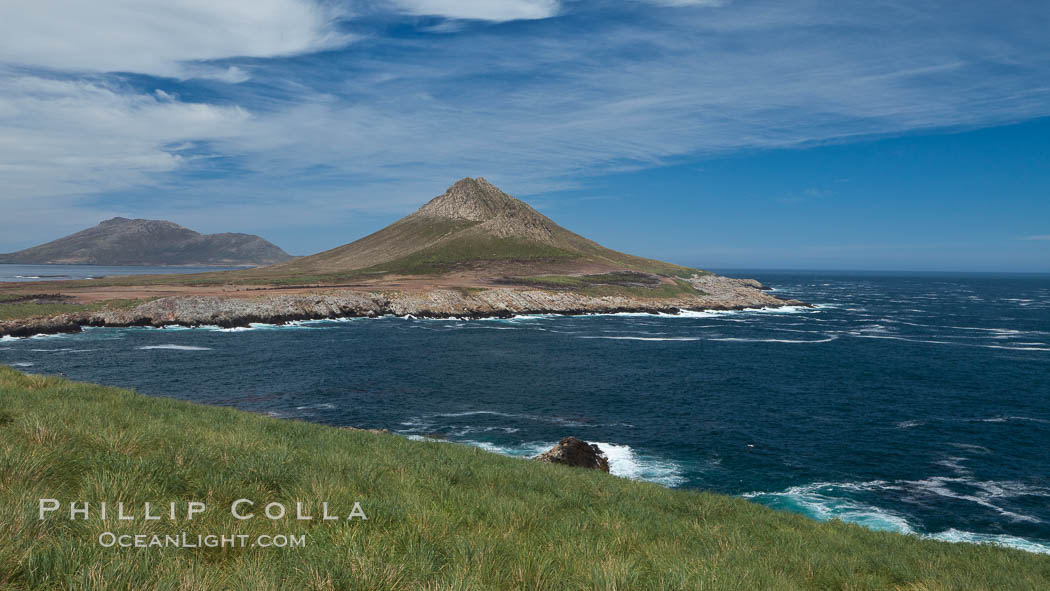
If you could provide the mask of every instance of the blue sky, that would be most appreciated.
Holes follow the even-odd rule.
[[[357,1],[269,0],[241,1],[46,0],[0,5],[0,251],[15,250],[55,238],[115,215],[169,219],[204,232],[238,231],[262,234],[294,254],[308,254],[354,240],[411,211],[462,176],[483,176],[570,228],[614,248],[688,264],[713,267],[1050,271],[1050,7],[1045,2],[876,2],[705,0],[363,0]]]

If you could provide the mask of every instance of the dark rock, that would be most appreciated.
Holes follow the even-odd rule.
[[[587,443],[574,437],[570,436],[564,438],[551,449],[536,457],[536,461],[593,469],[609,472],[609,463],[605,455],[597,445]]]

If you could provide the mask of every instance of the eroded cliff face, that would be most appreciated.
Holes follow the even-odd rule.
[[[216,325],[226,327],[245,326],[253,322],[278,323],[299,320],[347,317],[374,317],[388,315],[427,317],[501,317],[536,313],[578,314],[629,312],[658,313],[676,313],[681,310],[734,309],[807,305],[802,302],[778,298],[768,293],[755,281],[704,275],[689,281],[705,294],[670,298],[647,298],[624,296],[590,296],[572,292],[529,289],[499,288],[483,290],[447,289],[396,291],[329,290],[307,293],[237,297],[178,296],[161,298],[127,309],[107,309],[96,312],[60,315],[52,318],[0,322],[0,335],[29,336],[34,334],[79,331],[81,326],[111,326]]]

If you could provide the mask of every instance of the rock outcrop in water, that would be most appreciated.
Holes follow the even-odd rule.
[[[609,473],[609,466],[608,459],[598,446],[594,444],[590,444],[571,436],[564,438],[551,449],[534,458],[535,461],[599,470]]]

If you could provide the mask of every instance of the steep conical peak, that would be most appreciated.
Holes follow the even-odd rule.
[[[508,195],[481,177],[475,179],[467,177],[460,180],[447,189],[445,193],[433,199],[418,210],[419,215],[471,221],[485,221],[504,214],[510,214],[528,206],[517,199]]]
[[[608,249],[560,226],[522,201],[505,193],[482,177],[461,179],[413,213],[369,235],[334,249],[274,266],[271,270],[273,276],[298,276],[307,277],[363,271],[359,276],[365,282],[384,275],[434,275],[466,273],[493,280],[511,276],[610,272],[620,270],[681,274],[686,268],[636,257]],[[340,281],[351,276],[342,275]]]

